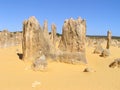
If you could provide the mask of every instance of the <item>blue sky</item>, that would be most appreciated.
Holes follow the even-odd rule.
[[[90,35],[106,35],[107,31],[107,30],[111,30],[113,35],[120,36],[120,0],[0,0],[0,30],[7,29],[10,31],[18,31],[22,30],[22,24],[24,20],[29,18],[30,16],[34,16],[39,20],[41,27],[43,24],[44,20],[48,20],[49,28],[49,32],[52,23],[55,23],[57,27],[57,32],[61,33],[62,31],[62,26],[64,22],[65,19],[72,17],[75,19],[80,16],[81,17],[87,20],[87,34]]]

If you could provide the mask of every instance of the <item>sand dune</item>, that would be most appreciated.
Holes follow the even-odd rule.
[[[109,68],[108,66],[115,58],[119,58],[120,48],[115,47],[111,47],[110,52],[111,50],[111,54],[109,57],[105,58],[100,57],[99,55],[95,54],[92,53],[94,49],[95,48],[89,47],[87,47],[86,51],[88,62],[88,64],[86,65],[74,65],[56,62],[49,62],[48,64],[48,68],[46,71],[42,72],[37,72],[33,71],[30,69],[30,65],[27,63],[25,63],[19,59],[18,55],[16,54],[16,50],[19,49],[21,53],[21,46],[14,46],[16,47],[12,47],[0,49],[0,61],[1,59],[0,68],[0,90],[120,90],[120,70],[119,68],[113,69],[114,68]],[[85,68],[88,67],[92,68],[97,72],[89,72],[87,73],[83,72],[84,68]],[[36,87],[32,87],[33,82],[34,83],[36,83]]]

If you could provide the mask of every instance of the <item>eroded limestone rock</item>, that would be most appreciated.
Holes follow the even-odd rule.
[[[72,19],[65,20],[62,30],[62,35],[61,40],[59,45],[59,49],[64,53],[58,57],[63,59],[61,60],[64,62],[68,61],[66,62],[72,62],[72,61],[76,62],[79,61],[83,61],[84,63],[88,62],[86,60],[85,50],[85,46],[86,32],[86,21],[80,18],[79,18],[76,20],[75,20],[71,18]]]
[[[23,53],[23,59],[26,60],[26,59],[29,60],[37,60],[35,59],[41,56],[39,52],[42,51],[43,53],[43,54],[47,55],[49,53],[50,49],[49,42],[47,42],[47,40],[44,36],[43,31],[39,24],[39,23],[35,17],[33,16],[31,17],[27,20],[24,21],[23,26],[23,41],[22,45]]]
[[[56,26],[57,25],[53,24],[51,26],[51,34],[50,38],[52,42],[54,45],[55,47],[56,41]]]
[[[112,35],[110,31],[108,31],[107,34],[107,44],[106,49],[109,49],[111,44],[111,39]]]
[[[86,31],[86,21],[81,19],[82,18],[77,18],[79,19],[75,20],[71,18],[71,19],[66,20],[64,23],[62,31],[62,35],[59,47],[62,51],[77,52],[85,52],[85,45]]]
[[[43,28],[44,36],[48,38],[49,38],[48,25],[48,21],[46,19],[44,22]]]
[[[14,46],[21,44],[22,40],[22,33],[20,32],[9,32],[8,30],[4,30],[0,32],[0,47],[3,48],[7,47]]]
[[[114,60],[109,66],[109,67],[114,68],[120,68],[120,58],[118,58]]]
[[[110,50],[108,49],[104,49],[100,56],[103,57],[108,57],[110,54]]]
[[[33,70],[36,71],[45,70],[47,66],[47,61],[45,55],[42,55],[34,61],[32,67]]]
[[[94,51],[95,54],[101,54],[103,51],[104,50],[101,45],[97,45]]]
[[[59,47],[58,49],[55,49],[55,44],[54,44],[56,40],[56,26],[53,24],[51,28],[52,28],[52,35],[51,33],[52,43],[50,39],[51,38],[45,37],[47,36],[45,32],[47,32],[48,27],[47,26],[47,22],[44,23],[43,31],[35,17],[30,17],[29,19],[24,21],[23,26],[23,45],[22,43],[23,51],[23,58],[24,60],[28,59],[26,60],[42,61],[37,59],[41,57],[41,56],[40,52],[42,51],[46,58],[49,57],[53,59],[57,59],[62,62],[70,63],[74,63],[73,64],[77,62],[77,63],[82,61],[87,64],[85,52],[85,47],[86,29],[86,21],[79,18],[76,20],[70,19],[66,21],[65,22],[63,26],[63,34],[60,42]],[[60,54],[59,52],[60,50]]]

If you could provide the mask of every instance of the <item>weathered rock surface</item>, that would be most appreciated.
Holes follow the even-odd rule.
[[[107,44],[106,49],[109,49],[111,44],[111,39],[112,35],[110,31],[108,31],[107,34]]]
[[[61,40],[59,45],[59,49],[64,53],[61,55],[59,55],[59,58],[63,58],[61,60],[64,62],[70,62],[75,61],[73,62],[82,61],[87,62],[86,59],[85,51],[85,47],[86,31],[86,21],[81,19],[82,18],[77,18],[79,19],[75,20],[71,18],[71,19],[66,20],[64,23],[62,30],[62,35]]]
[[[43,28],[44,36],[48,38],[49,38],[48,25],[48,21],[46,19],[44,22]]]
[[[39,23],[35,17],[33,16],[31,17],[27,20],[24,21],[23,26],[23,42],[22,46],[23,52],[23,59],[26,60],[24,59],[31,60],[37,60],[35,59],[41,56],[39,52],[42,51],[44,55],[47,55],[50,51],[49,41],[48,43],[47,40],[44,36],[43,31],[39,24]]]
[[[104,49],[100,56],[102,57],[106,57],[110,56],[110,50],[108,49]]]
[[[55,47],[56,41],[56,26],[57,25],[53,24],[51,26],[51,34],[50,38],[52,42],[54,45]]]
[[[86,21],[81,19],[82,18],[77,18],[79,19],[75,20],[71,18],[71,19],[66,20],[64,23],[62,31],[62,35],[59,47],[62,51],[77,52],[85,52],[85,46],[86,32]]]
[[[22,42],[22,33],[18,32],[10,32],[7,30],[2,30],[4,31],[0,32],[0,47],[3,48],[11,46],[15,46],[21,44]]]
[[[55,35],[56,31],[55,32],[56,28],[55,25],[53,29],[54,29],[54,38],[52,39],[53,41],[50,40],[50,36],[48,30],[48,21],[46,19],[44,22],[43,29],[44,37],[48,44],[50,50],[49,51],[51,52],[48,53],[50,57],[50,54],[54,54],[55,50],[55,36],[56,34]],[[53,35],[53,34],[52,33],[52,35]]]
[[[61,62],[72,64],[81,64],[82,63],[87,64],[87,62],[85,54],[81,52],[62,52],[57,55],[57,60],[59,60]]]
[[[111,68],[120,68],[120,58],[118,58],[114,60],[109,66]]]
[[[36,71],[44,70],[47,66],[47,61],[45,55],[43,55],[41,56],[33,62],[32,69]]]
[[[94,51],[95,54],[101,54],[103,51],[104,50],[101,45],[97,45]]]

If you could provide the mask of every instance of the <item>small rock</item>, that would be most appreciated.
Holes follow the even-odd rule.
[[[103,49],[101,45],[100,45],[96,46],[96,47],[94,51],[95,54],[101,54],[103,51]]]
[[[41,84],[39,81],[34,81],[32,84],[32,86],[33,88]]]
[[[33,70],[38,71],[44,70],[47,66],[47,61],[45,55],[42,55],[42,56],[35,60],[35,61],[32,66]]]
[[[111,68],[120,68],[120,58],[118,58],[114,60],[109,66]]]
[[[102,57],[106,57],[110,55],[110,53],[109,49],[104,49],[102,53],[101,54]]]
[[[94,72],[96,71],[91,68],[85,68],[83,72]]]
[[[31,68],[31,66],[26,66],[24,70],[30,70]]]

